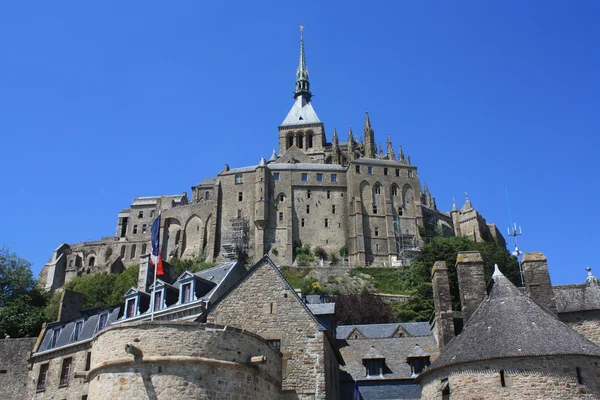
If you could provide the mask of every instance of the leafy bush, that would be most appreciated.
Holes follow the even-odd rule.
[[[340,248],[339,253],[342,258],[344,258],[348,256],[348,247],[349,246],[345,245]]]
[[[216,263],[211,263],[205,262],[202,258],[182,260],[174,258],[169,261],[169,263],[174,269],[174,276],[177,278],[186,271],[194,272],[198,272],[207,269],[211,268],[217,265]]]
[[[391,306],[387,304],[378,296],[365,291],[359,294],[351,294],[335,296],[336,310],[336,316],[340,324],[359,324],[382,323],[394,322],[395,318]]]
[[[313,250],[314,255],[321,259],[326,260],[328,259],[328,257],[327,253],[322,247],[318,246]]]

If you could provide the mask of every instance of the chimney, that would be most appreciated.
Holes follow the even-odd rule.
[[[148,292],[149,288],[153,283],[154,272],[153,268],[149,263],[150,258],[149,254],[145,254],[140,257],[139,271],[138,276],[137,288],[139,291]]]
[[[434,335],[436,336],[440,350],[444,348],[447,343],[454,337],[455,330],[453,316],[448,270],[445,261],[435,261],[432,271],[432,282],[434,301],[434,324],[435,328]]]
[[[69,321],[81,316],[80,310],[82,309],[84,301],[84,294],[66,289],[61,296],[57,320],[59,322],[64,322]]]
[[[554,294],[547,265],[547,258],[540,252],[529,252],[524,254],[522,262],[522,267],[525,289],[525,293],[537,303],[556,316],[558,313]]]
[[[466,252],[459,252],[457,256],[456,267],[458,278],[463,319],[463,325],[465,325],[481,302],[487,297],[486,281],[484,271],[484,262],[479,252],[464,251]]]

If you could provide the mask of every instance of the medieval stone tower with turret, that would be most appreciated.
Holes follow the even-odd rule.
[[[300,245],[320,246],[329,254],[339,254],[341,248],[347,246],[347,262],[351,265],[407,265],[423,242],[423,232],[437,232],[447,236],[465,236],[477,241],[504,241],[494,224],[488,224],[467,199],[460,211],[455,205],[450,213],[439,211],[427,185],[421,186],[418,170],[400,146],[396,155],[389,134],[386,149],[376,147],[375,131],[367,112],[362,136],[359,140],[349,128],[346,141],[341,141],[335,128],[328,142],[325,126],[314,109],[305,54],[303,37],[301,32],[299,65],[296,72],[294,103],[278,129],[278,152],[274,152],[268,160],[261,158],[257,165],[235,168],[226,167],[215,177],[205,178],[191,188],[191,199],[184,191],[183,195],[143,197],[135,199],[129,208],[118,213],[116,234],[98,241],[59,245],[40,275],[47,288],[60,287],[73,276],[100,271],[116,272],[139,262],[139,257],[150,252],[150,226],[153,219],[162,211],[161,232],[162,254],[165,259],[206,257],[207,261],[218,261],[244,254],[255,260],[267,254],[279,265],[294,265],[294,248]]]

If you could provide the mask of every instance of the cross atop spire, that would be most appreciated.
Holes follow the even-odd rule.
[[[303,36],[304,26],[300,24],[300,50],[299,65],[296,74],[296,87],[294,95],[294,98],[301,96],[308,102],[309,102],[312,96],[310,89],[308,70],[306,65]]]

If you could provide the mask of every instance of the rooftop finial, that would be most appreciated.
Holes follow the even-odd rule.
[[[589,265],[586,269],[588,271],[588,275],[585,283],[590,286],[600,286],[600,280],[593,275],[591,271],[592,271],[592,269]]]
[[[300,52],[299,65],[297,71],[296,88],[294,98],[298,98],[300,95],[304,98],[306,102],[309,102],[312,96],[310,91],[310,87],[308,75],[308,70],[306,65],[303,36],[304,26],[299,24],[300,30]]]
[[[495,264],[494,267],[494,271],[492,277],[494,277],[498,276],[503,275],[500,270],[497,264]]]

